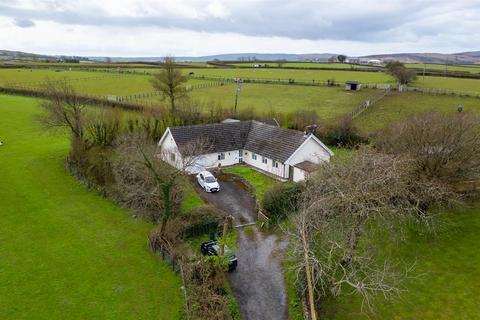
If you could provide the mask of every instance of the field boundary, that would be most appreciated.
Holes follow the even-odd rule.
[[[357,117],[364,111],[371,107],[380,100],[382,99],[389,94],[391,90],[390,88],[386,88],[384,91],[379,93],[372,98],[368,100],[367,100],[354,108],[349,114],[353,120]]]

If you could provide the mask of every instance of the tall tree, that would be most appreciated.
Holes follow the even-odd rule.
[[[173,113],[176,109],[176,101],[186,95],[186,88],[184,84],[188,81],[188,78],[184,75],[180,69],[176,68],[175,59],[172,57],[165,57],[162,62],[162,66],[159,74],[156,75],[152,80],[152,84],[155,89],[161,92],[163,98],[169,98],[171,110]]]

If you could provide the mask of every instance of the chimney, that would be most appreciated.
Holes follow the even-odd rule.
[[[307,126],[306,126],[304,130],[304,134],[306,137],[309,136],[313,134],[315,134],[317,127],[317,125],[316,124],[312,124]]]

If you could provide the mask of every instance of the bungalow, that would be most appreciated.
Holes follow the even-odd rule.
[[[208,151],[195,158],[195,163],[186,170],[193,173],[209,168],[213,168],[221,166],[229,166],[241,163],[246,164],[284,180],[289,179],[296,181],[304,180],[317,164],[323,161],[328,161],[334,153],[312,134],[278,127],[256,121],[240,121],[213,124],[173,127],[168,128],[159,142],[164,160],[176,167],[180,166],[189,146],[196,138],[209,143]]]

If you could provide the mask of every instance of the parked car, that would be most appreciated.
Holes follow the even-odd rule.
[[[218,256],[220,252],[220,247],[217,243],[216,241],[211,240],[201,244],[201,251],[203,255],[214,256]],[[224,255],[228,257],[229,261],[228,267],[228,271],[230,272],[235,270],[237,266],[238,260],[235,254],[226,246],[224,248]]]
[[[207,192],[217,192],[220,190],[220,186],[217,180],[210,172],[206,171],[201,171],[203,172],[198,173],[196,177],[197,177],[197,181],[200,186]]]

